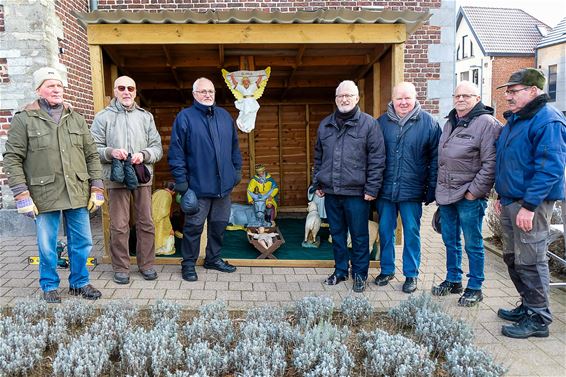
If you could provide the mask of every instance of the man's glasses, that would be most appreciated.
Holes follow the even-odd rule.
[[[525,88],[515,89],[509,89],[505,90],[504,94],[507,95],[514,95],[519,92],[521,91],[530,89],[532,87],[523,87]]]
[[[355,94],[343,94],[341,95],[336,95],[336,98],[339,99],[350,99],[356,96]]]
[[[204,96],[204,95],[209,94],[207,95],[213,96],[215,94],[215,90],[201,90],[199,91],[195,91],[195,93],[197,93]]]
[[[463,98],[461,99],[467,100],[473,97],[477,97],[477,95],[471,94],[456,94],[452,96],[454,97],[452,98],[456,99]]]
[[[116,87],[120,93],[126,90],[127,88],[128,92],[133,92],[137,89],[133,86],[125,86],[121,85]]]

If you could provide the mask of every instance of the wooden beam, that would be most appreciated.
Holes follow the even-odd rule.
[[[278,44],[303,43],[309,44],[318,43],[401,43],[406,41],[406,26],[402,24],[88,24],[88,44],[112,45],[135,44]]]
[[[378,62],[381,57],[385,54],[387,50],[387,46],[385,45],[378,45],[380,46],[376,46],[371,56],[368,57],[368,63],[358,71],[355,75],[356,79],[360,79],[364,78],[369,71],[369,70],[373,68],[374,64],[374,63]]]
[[[278,146],[279,178],[279,187],[285,187],[285,175],[283,169],[283,132],[282,115],[282,111],[281,106],[278,106],[277,109],[278,136]],[[284,190],[279,190],[279,205],[285,204],[285,194]]]
[[[178,89],[177,91],[182,98],[185,103],[188,103],[188,100],[184,93],[182,89],[183,89],[184,82],[180,79],[176,71],[176,66],[172,65],[171,62],[171,56],[168,48],[167,45],[162,45],[162,49],[165,55],[166,59],[167,66],[170,68],[172,76],[177,84]]]
[[[381,115],[380,102],[381,104],[381,93],[380,88],[381,84],[380,69],[380,63],[374,63],[373,66],[373,114],[372,114],[375,119]]]
[[[392,46],[392,52],[391,57],[392,61],[391,76],[391,86],[392,88],[396,85],[403,81],[404,81],[404,51],[405,43],[397,43]]]
[[[90,57],[91,73],[93,95],[94,111],[96,113],[100,111],[104,108],[104,96],[105,94],[104,89],[105,85],[104,78],[104,71],[102,51],[101,46],[91,45],[89,48]]]
[[[225,53],[224,49],[224,45],[223,44],[219,44],[218,52],[219,60],[219,66],[217,67],[223,67],[224,65]]]

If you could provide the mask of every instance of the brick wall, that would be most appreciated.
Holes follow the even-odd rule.
[[[0,32],[1,32],[5,31],[4,16],[4,6],[2,5],[0,5]]]
[[[64,37],[59,40],[59,44],[60,52],[59,57],[60,63],[66,66],[68,86],[65,90],[65,97],[66,101],[70,102],[77,111],[85,116],[88,124],[91,124],[94,116],[93,97],[91,79],[90,56],[87,41],[86,31],[78,23],[76,17],[70,13],[74,11],[83,12],[88,12],[88,1],[82,0],[63,0],[56,2],[56,14],[60,18],[63,25],[64,33]]]
[[[526,67],[533,67],[535,63],[534,55],[527,57],[494,57],[492,64],[492,86],[491,90],[492,94],[492,102],[495,108],[497,119],[505,124],[505,120],[502,115],[507,109],[507,105],[503,93],[506,88],[496,89],[496,87],[508,81],[509,77],[513,72]]]
[[[159,11],[163,10],[174,11],[188,10],[197,11],[204,11],[212,9],[224,10],[229,9],[256,10],[290,12],[301,10],[313,10],[323,8],[327,9],[340,8],[359,10],[363,7],[378,6],[383,6],[387,9],[399,11],[406,10],[422,12],[441,7],[441,0],[413,1],[280,1],[247,1],[233,2],[225,0],[213,1],[200,0],[194,1],[168,0],[166,4],[152,0],[99,0],[99,10],[104,11],[116,10],[135,11]],[[419,97],[424,108],[434,114],[439,114],[439,101],[435,99],[427,99],[427,80],[440,80],[440,63],[428,63],[428,45],[440,43],[440,28],[425,24],[413,34],[406,44],[405,53],[405,76],[407,80],[415,83]]]

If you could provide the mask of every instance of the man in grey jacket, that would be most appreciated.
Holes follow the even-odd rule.
[[[160,136],[156,128],[152,114],[138,106],[134,100],[136,96],[136,84],[130,77],[122,76],[114,81],[114,98],[107,107],[96,115],[91,130],[103,167],[103,173],[108,191],[110,219],[110,249],[115,283],[122,284],[129,284],[129,235],[130,205],[134,206],[136,213],[136,256],[139,270],[145,280],[154,280],[158,277],[154,267],[155,254],[154,235],[154,226],[151,215],[151,199],[152,179],[145,183],[139,183],[137,188],[130,191],[123,182],[110,181],[113,160],[121,162],[128,160],[133,165],[145,164],[152,176],[153,165],[161,159],[163,154]],[[133,203],[130,202],[133,195]]]
[[[494,182],[495,170],[495,142],[501,130],[501,125],[493,116],[493,109],[484,105],[481,101],[477,86],[470,82],[462,81],[456,88],[454,95],[454,108],[449,114],[441,136],[438,151],[438,179],[436,189],[436,201],[440,206],[441,231],[447,254],[447,271],[446,280],[439,285],[432,288],[432,295],[441,296],[463,292],[462,279],[462,254],[461,231],[464,235],[465,247],[469,262],[469,270],[467,287],[457,303],[461,306],[472,306],[482,301],[483,297],[481,289],[484,278],[484,252],[482,233],[482,223],[489,194]]]

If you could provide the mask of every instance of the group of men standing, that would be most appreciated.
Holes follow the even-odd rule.
[[[484,264],[482,223],[488,197],[495,181],[504,236],[504,260],[521,298],[521,305],[511,310],[500,309],[498,316],[516,323],[503,327],[503,334],[511,337],[548,336],[548,325],[552,320],[548,299],[549,275],[546,255],[546,237],[554,201],[564,199],[564,171],[566,155],[566,118],[548,104],[543,90],[545,79],[540,71],[529,68],[515,72],[504,86],[509,109],[505,128],[493,116],[493,110],[482,103],[476,85],[461,81],[454,93],[454,106],[443,129],[419,104],[415,85],[405,82],[395,85],[386,113],[377,119],[359,110],[359,90],[353,81],[340,82],[335,95],[336,110],[320,122],[315,148],[312,188],[324,201],[333,243],[335,270],[324,282],[333,286],[352,277],[354,292],[364,292],[369,268],[368,221],[371,201],[377,201],[382,269],[374,283],[384,287],[395,275],[395,231],[399,214],[404,228],[403,265],[403,292],[410,293],[417,289],[421,250],[420,233],[422,206],[436,201],[440,209],[441,230],[447,257],[447,279],[432,288],[433,295],[462,294],[458,303],[469,307],[481,301]],[[56,244],[61,215],[65,220],[70,262],[69,293],[89,299],[98,299],[102,294],[90,284],[86,261],[92,245],[89,215],[104,203],[104,187],[108,193],[110,218],[110,248],[115,283],[129,284],[129,258],[130,206],[135,208],[137,266],[144,280],[158,279],[155,268],[154,227],[151,217],[151,179],[131,184],[131,174],[141,166],[152,176],[153,165],[163,157],[161,140],[152,115],[136,104],[136,83],[125,75],[114,81],[114,100],[96,116],[90,131],[83,117],[63,101],[63,81],[57,70],[47,67],[34,72],[34,82],[39,99],[14,116],[4,156],[4,166],[19,212],[35,219],[40,257],[40,285],[46,302],[60,302]],[[227,111],[215,105],[215,87],[210,79],[200,78],[193,83],[193,105],[181,111],[174,122],[167,159],[175,182],[175,190],[191,202],[194,210],[185,214],[182,247],[182,279],[192,282],[198,279],[195,265],[199,254],[201,233],[207,221],[207,243],[204,267],[233,273],[237,268],[219,258],[223,237],[230,216],[230,193],[241,180],[242,162],[234,120]],[[462,232],[469,264],[467,287],[462,289]],[[347,248],[348,231],[351,235],[352,251]]]
[[[549,307],[549,276],[546,243],[554,201],[564,199],[566,150],[566,117],[547,103],[548,97],[543,91],[546,78],[538,69],[526,68],[513,73],[504,87],[509,110],[504,115],[508,122],[504,127],[493,117],[494,110],[482,103],[477,86],[467,81],[459,83],[453,95],[454,105],[442,130],[434,118],[420,107],[414,85],[404,82],[395,86],[386,113],[376,120],[360,111],[358,87],[351,81],[343,81],[336,90],[336,111],[321,122],[315,148],[313,184],[317,195],[324,196],[335,260],[335,270],[324,282],[333,286],[352,277],[354,292],[364,292],[369,265],[367,220],[371,201],[377,199],[381,256],[381,270],[374,283],[384,287],[393,279],[395,272],[395,231],[399,214],[404,230],[402,269],[405,278],[402,291],[410,294],[417,289],[421,250],[420,233],[422,206],[436,201],[439,207],[442,238],[446,249],[446,279],[432,288],[432,295],[461,294],[458,305],[473,306],[483,300],[484,260],[482,225],[488,198],[494,183],[498,197],[495,207],[500,214],[503,231],[504,257],[511,278],[521,298],[520,306],[510,310],[500,309],[497,316],[515,323],[503,326],[502,333],[512,338],[545,337],[552,319]],[[468,282],[465,290],[462,282],[462,233],[469,264]],[[348,231],[352,239],[351,253],[345,245]]]

